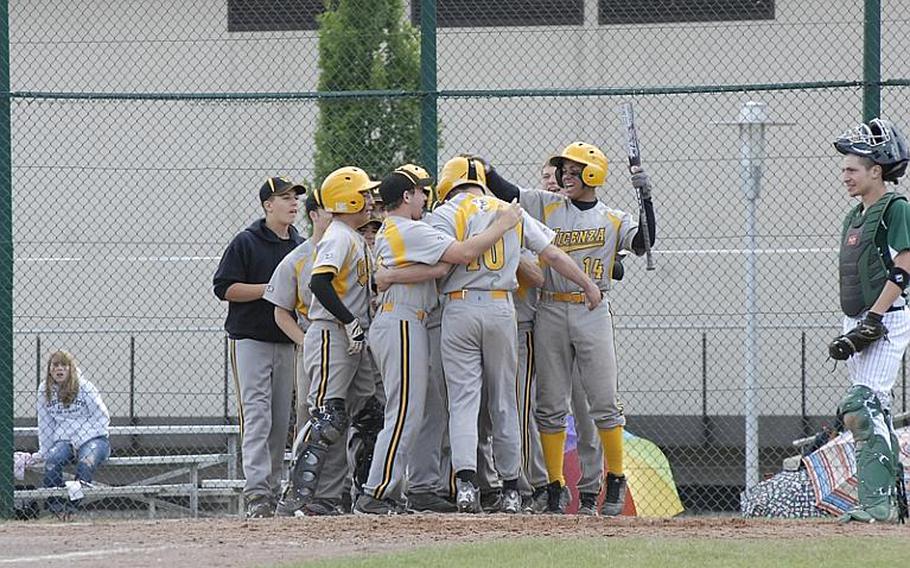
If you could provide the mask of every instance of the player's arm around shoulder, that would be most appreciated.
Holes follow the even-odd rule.
[[[518,283],[521,287],[536,288],[542,287],[545,281],[544,274],[536,255],[526,249],[522,249],[517,272]]]
[[[504,234],[518,225],[525,214],[517,201],[507,203],[492,197],[484,197],[495,212],[495,216],[488,226],[481,232],[462,241],[453,241],[446,249],[442,257],[443,262],[464,265],[469,264],[490,249]]]

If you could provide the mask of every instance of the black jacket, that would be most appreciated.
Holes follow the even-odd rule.
[[[258,219],[234,238],[224,252],[213,279],[215,295],[223,302],[228,288],[234,283],[263,284],[269,281],[273,272],[283,258],[303,241],[293,226],[289,227],[289,240],[282,239],[266,227],[265,219]],[[225,328],[231,339],[249,339],[277,343],[288,343],[292,342],[280,329],[274,321],[274,305],[263,299],[249,302],[229,302]]]

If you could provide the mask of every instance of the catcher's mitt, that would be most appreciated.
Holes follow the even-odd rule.
[[[846,360],[855,354],[860,352],[879,339],[887,336],[888,329],[882,324],[882,315],[869,312],[858,325],[848,332],[835,338],[828,346],[830,357],[836,360]]]

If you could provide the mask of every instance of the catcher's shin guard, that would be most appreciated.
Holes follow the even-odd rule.
[[[895,488],[895,468],[893,464],[893,453],[889,444],[890,436],[880,402],[871,389],[860,385],[853,385],[840,405],[839,413],[843,418],[844,425],[853,435],[856,446],[856,459],[859,507],[873,519],[880,521],[888,520],[894,514],[892,499]]]
[[[292,465],[291,480],[299,499],[305,503],[310,502],[314,496],[318,483],[320,473],[325,462],[329,446],[335,443],[346,431],[348,423],[344,402],[340,399],[331,399],[326,401],[325,405],[312,414],[308,433],[298,448],[298,453]]]

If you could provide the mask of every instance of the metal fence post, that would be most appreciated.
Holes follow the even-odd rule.
[[[764,153],[765,125],[768,121],[767,106],[763,103],[750,101],[743,104],[738,118],[740,147],[740,168],[742,187],[746,200],[745,263],[746,299],[746,349],[743,404],[745,420],[745,487],[750,487],[759,482],[758,413],[756,395],[759,371],[759,354],[757,320],[758,314],[757,281],[757,206],[761,188],[762,164]]]
[[[13,320],[12,316],[13,302],[13,255],[12,222],[11,161],[11,111],[9,64],[9,18],[8,1],[0,0],[0,232],[0,256],[0,291],[0,329],[4,330],[0,342],[0,518],[10,518],[13,513],[13,495],[14,487],[11,473],[13,466],[13,411],[14,401],[13,378]]]
[[[863,96],[863,120],[868,121],[880,115],[881,75],[881,0],[865,0],[864,9],[864,43],[863,76],[864,85]]]
[[[437,82],[436,33],[437,17],[436,8],[436,0],[421,0],[420,25],[421,30],[420,39],[420,86],[423,94],[421,98],[421,158],[422,164],[432,176],[436,177],[438,154]]]

